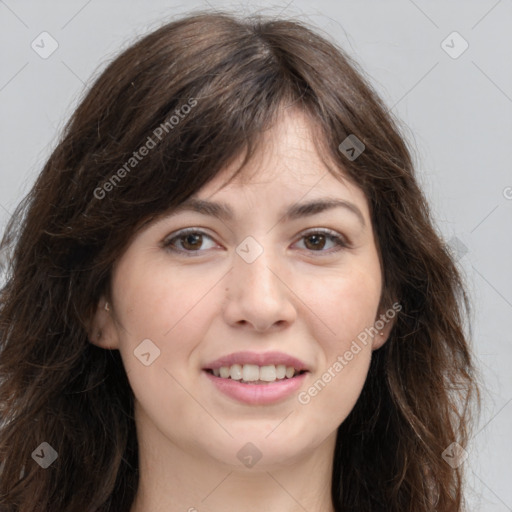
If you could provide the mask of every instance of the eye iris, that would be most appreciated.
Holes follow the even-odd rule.
[[[182,241],[184,241],[183,246],[186,249],[196,249],[200,247],[202,243],[202,235],[200,234],[195,233],[191,233],[182,237]],[[188,243],[192,240],[190,244]],[[186,246],[189,245],[188,247]]]
[[[306,237],[306,241],[305,243],[306,247],[316,249],[320,248],[321,249],[325,246],[325,242],[326,236],[322,234],[314,234]],[[316,240],[316,242],[313,242],[312,247],[308,247],[308,240],[312,240],[310,239]]]

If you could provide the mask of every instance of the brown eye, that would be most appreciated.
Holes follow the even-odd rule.
[[[199,254],[205,250],[214,246],[213,242],[210,247],[204,247],[205,242],[212,239],[209,235],[199,230],[191,228],[193,229],[183,230],[177,233],[163,242],[163,247],[170,251],[188,254],[197,253]]]
[[[200,230],[193,228],[189,228],[178,232],[173,236],[165,240],[162,245],[167,250],[171,252],[180,253],[189,256],[197,256],[209,249],[214,248],[215,244],[211,236]],[[304,249],[311,253],[318,253],[318,255],[326,255],[331,254],[341,249],[350,247],[350,244],[335,231],[327,230],[317,230],[312,232],[304,234],[300,240],[304,240]],[[209,239],[213,245],[205,247],[203,246]],[[329,243],[333,244],[330,248]]]
[[[190,233],[192,234],[187,234],[178,239],[182,241],[182,247],[187,250],[194,250],[199,248],[202,244],[202,235],[199,233]]]
[[[337,232],[329,230],[317,230],[305,234],[301,237],[301,241],[304,240],[304,248],[311,252],[316,252],[321,254],[330,254],[339,250],[342,248],[346,248],[350,247],[349,243],[342,238]],[[329,243],[333,243],[332,247],[325,246]]]
[[[325,245],[326,241],[326,239],[325,235],[321,234],[313,234],[305,237],[304,237],[306,241],[312,241],[309,243],[306,242],[305,244],[307,248],[312,250],[323,249]]]

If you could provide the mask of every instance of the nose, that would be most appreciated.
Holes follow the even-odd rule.
[[[237,254],[235,254],[233,266],[227,277],[225,305],[223,313],[226,322],[233,326],[242,325],[259,332],[282,328],[293,323],[297,316],[297,312],[293,302],[294,295],[291,286],[289,272],[282,271],[283,265],[279,263],[269,250],[265,249],[259,257],[251,263],[247,262]]]

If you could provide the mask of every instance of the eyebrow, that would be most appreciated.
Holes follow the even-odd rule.
[[[358,207],[354,204],[345,200],[329,198],[320,198],[304,203],[297,203],[290,206],[282,215],[283,220],[288,221],[316,214],[336,208],[343,208],[355,215],[363,226],[366,226],[365,218]],[[193,211],[202,214],[212,216],[221,220],[229,221],[233,219],[234,213],[230,206],[224,203],[213,202],[201,199],[193,198],[189,198],[174,209],[170,214],[170,217],[183,211]]]

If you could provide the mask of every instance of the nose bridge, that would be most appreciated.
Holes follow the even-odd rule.
[[[261,292],[276,293],[276,277],[274,273],[279,264],[276,260],[275,250],[274,252],[267,242],[265,246],[251,237],[247,237],[237,248],[236,252],[237,254],[234,260],[234,270],[233,275],[242,286],[242,289],[246,292],[252,292],[256,293]]]
[[[259,330],[283,321],[291,321],[294,316],[294,307],[290,300],[290,293],[279,274],[283,266],[276,252],[265,243],[265,246],[248,236],[237,248],[233,263],[233,268],[230,274],[230,281],[227,311],[228,318],[231,323],[243,321],[251,324]]]

